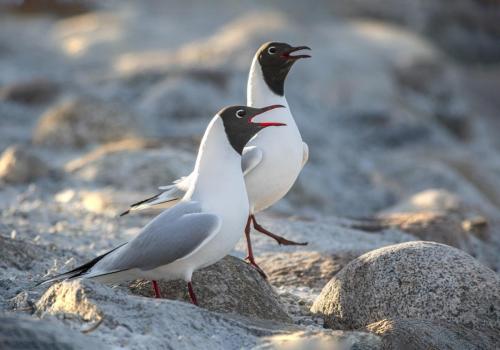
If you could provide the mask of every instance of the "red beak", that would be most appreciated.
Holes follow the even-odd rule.
[[[306,58],[310,58],[311,56],[306,54],[300,55],[293,55],[292,57],[291,53],[302,50],[310,50],[312,49],[307,46],[301,46],[297,47],[293,47],[287,51],[283,52],[282,55],[283,58],[297,60],[297,59]]]
[[[286,126],[286,124],[285,123],[271,122],[266,122],[254,123],[252,122],[253,118],[266,112],[274,109],[281,108],[286,108],[285,106],[281,105],[269,105],[271,106],[264,107],[258,110],[258,112],[253,115],[249,118],[249,123],[257,124],[258,125],[262,127],[277,126]]]

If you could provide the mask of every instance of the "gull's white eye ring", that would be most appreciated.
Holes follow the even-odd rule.
[[[245,115],[245,111],[242,109],[238,110],[236,113],[236,117],[240,119],[244,117]]]
[[[268,51],[269,55],[270,53],[271,55],[276,53],[276,48],[274,46],[270,46],[272,47],[269,47],[267,51]]]

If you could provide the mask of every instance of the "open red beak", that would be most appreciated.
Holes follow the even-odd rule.
[[[290,55],[293,53],[302,50],[310,50],[312,49],[307,46],[297,46],[299,47],[294,47],[282,53],[282,57],[286,58],[287,59],[291,59],[295,60],[303,58],[310,58],[311,56],[306,54],[300,55]]]
[[[249,123],[257,124],[258,125],[262,127],[277,126],[286,126],[286,124],[285,123],[271,122],[265,122],[253,123],[252,120],[257,116],[274,109],[281,108],[286,108],[285,106],[281,105],[269,105],[271,106],[264,107],[258,110],[258,112],[253,115],[249,118]]]

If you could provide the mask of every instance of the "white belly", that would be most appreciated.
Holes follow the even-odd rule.
[[[271,127],[262,131],[253,139],[246,146],[257,146],[263,150],[263,158],[260,164],[251,171],[245,176],[245,180],[250,206],[250,212],[255,213],[261,211],[272,205],[286,195],[295,182],[302,168],[303,154],[303,144],[301,136],[295,124],[294,123],[281,127]]]

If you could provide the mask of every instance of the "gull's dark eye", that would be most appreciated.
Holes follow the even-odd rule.
[[[245,116],[245,111],[242,109],[238,110],[236,113],[236,117],[241,119],[242,118]]]
[[[272,55],[276,53],[276,48],[274,46],[270,46],[272,47],[269,47],[267,51],[268,51],[268,53]]]

